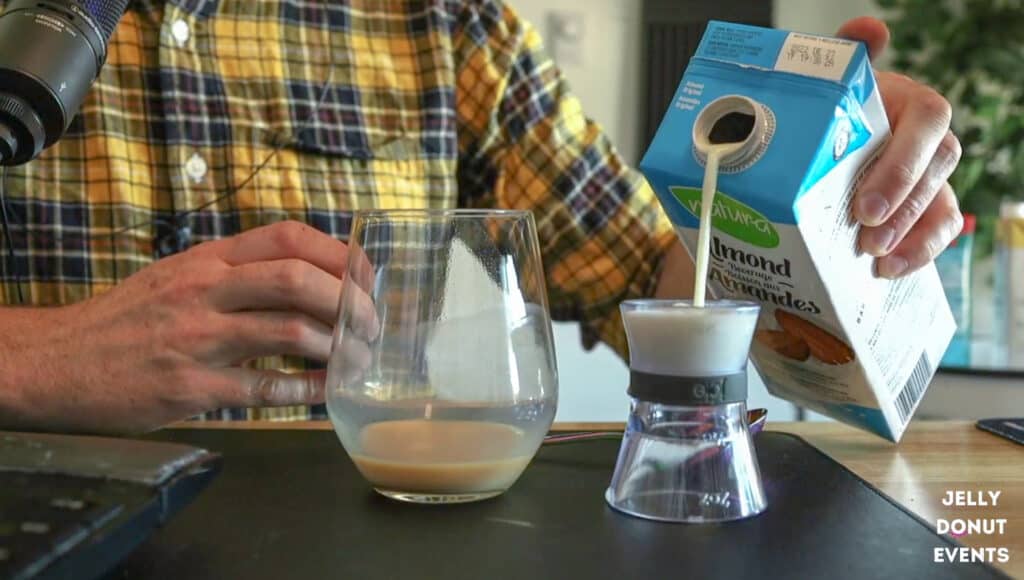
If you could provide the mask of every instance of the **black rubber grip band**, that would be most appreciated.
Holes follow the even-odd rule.
[[[633,398],[648,402],[684,406],[707,406],[746,401],[748,392],[746,371],[728,375],[709,377],[686,377],[655,374],[631,370],[631,380],[628,393]]]

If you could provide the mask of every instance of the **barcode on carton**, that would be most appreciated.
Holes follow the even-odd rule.
[[[927,351],[923,353],[895,402],[902,426],[906,425],[923,396],[933,372],[932,364],[928,358]]]

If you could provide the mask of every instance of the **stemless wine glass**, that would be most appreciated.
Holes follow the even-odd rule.
[[[557,374],[545,285],[534,220],[530,212],[482,210],[383,210],[356,212],[349,244],[348,272],[344,282],[328,370],[326,398],[329,414],[342,444],[362,474],[378,492],[390,498],[417,503],[457,503],[489,498],[503,493],[517,480],[539,447],[555,416],[557,395]]]

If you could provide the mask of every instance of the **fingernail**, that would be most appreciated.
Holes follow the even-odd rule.
[[[897,256],[889,256],[878,261],[878,271],[879,275],[885,278],[893,279],[897,278],[906,272],[909,267],[909,262],[904,258]]]
[[[873,229],[865,232],[865,250],[872,255],[881,256],[887,254],[893,244],[895,236],[895,229],[891,227],[882,227],[884,228]]]
[[[861,222],[867,225],[876,225],[882,221],[890,206],[889,202],[882,195],[875,193],[871,193],[860,196],[858,203],[858,212]]]

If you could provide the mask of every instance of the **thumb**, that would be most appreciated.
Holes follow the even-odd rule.
[[[321,370],[297,373],[289,373],[273,370],[260,370],[236,367],[222,370],[229,379],[230,387],[221,392],[218,404],[222,407],[274,407],[294,405],[309,405],[323,402],[326,371]]]
[[[836,35],[842,38],[864,42],[867,46],[870,58],[874,60],[880,57],[889,43],[890,34],[886,24],[877,18],[869,17],[858,17],[848,21],[840,27]]]

